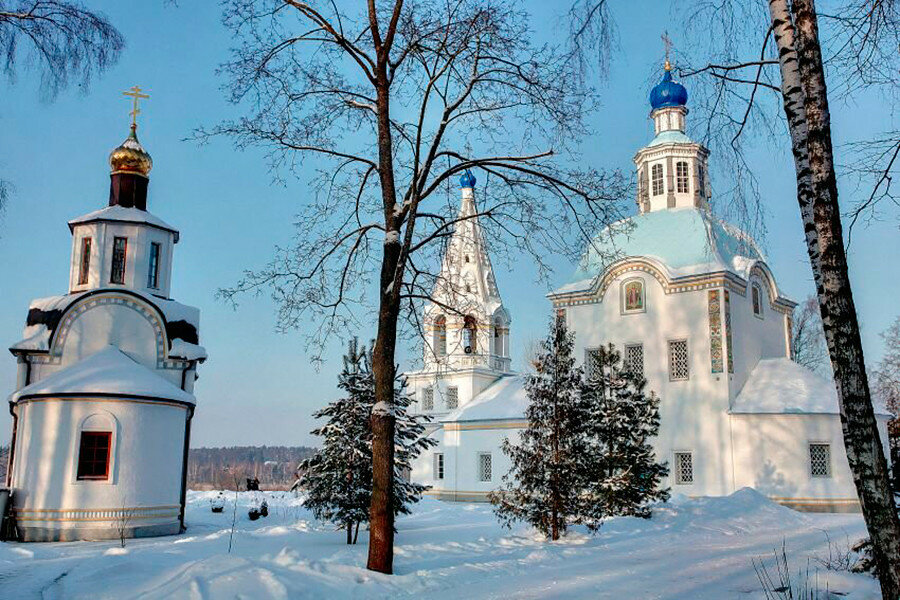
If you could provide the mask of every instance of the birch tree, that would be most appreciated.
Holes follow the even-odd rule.
[[[616,202],[626,194],[627,184],[620,174],[574,167],[573,143],[587,133],[583,119],[595,101],[569,48],[533,44],[527,14],[515,4],[498,0],[424,0],[413,3],[371,1],[348,9],[329,2],[290,0],[230,0],[224,4],[224,19],[238,45],[230,61],[223,66],[232,99],[246,111],[246,116],[197,133],[199,139],[217,135],[232,136],[238,146],[257,145],[266,148],[277,174],[302,169],[305,174],[319,173],[298,217],[298,236],[289,247],[279,248],[272,263],[251,273],[222,295],[229,299],[248,291],[270,290],[277,303],[280,329],[308,328],[314,346],[369,319],[377,328],[373,362],[376,402],[372,413],[373,471],[368,569],[392,573],[394,528],[392,502],[395,424],[393,410],[396,345],[406,323],[416,329],[417,308],[431,297],[440,271],[438,257],[455,224],[455,178],[471,168],[487,190],[476,214],[488,233],[494,257],[505,251],[532,256],[540,273],[547,273],[549,255],[574,256],[599,226],[617,217]]]

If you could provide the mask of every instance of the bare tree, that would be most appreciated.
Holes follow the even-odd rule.
[[[819,310],[818,298],[814,295],[809,297],[795,308],[792,321],[791,343],[792,353],[792,359],[799,364],[813,371],[823,375],[828,375],[828,352],[825,342],[825,337]]]
[[[124,46],[124,39],[118,30],[101,13],[89,11],[81,2],[61,0],[13,0],[0,2],[0,60],[10,81],[14,81],[20,68],[32,68],[40,72],[41,90],[46,97],[53,98],[63,89],[72,84],[86,86],[95,75],[104,71],[116,62]]]
[[[260,145],[268,148],[273,167],[316,169],[319,174],[298,220],[298,235],[290,247],[277,249],[275,260],[265,268],[248,274],[235,288],[222,292],[227,299],[248,291],[270,290],[278,304],[280,329],[309,328],[316,343],[358,324],[362,313],[374,303],[377,332],[373,363],[377,402],[372,414],[374,490],[372,496],[368,569],[392,572],[394,526],[391,494],[393,470],[395,347],[406,324],[416,330],[418,310],[438,285],[454,285],[439,280],[439,256],[459,218],[453,191],[455,178],[470,168],[488,182],[476,215],[487,229],[493,253],[529,254],[545,275],[549,252],[571,256],[598,227],[616,217],[616,205],[629,184],[620,174],[573,169],[572,142],[587,133],[582,119],[595,100],[568,48],[532,45],[527,15],[516,4],[497,0],[423,0],[415,3],[370,1],[357,9],[339,9],[335,3],[288,0],[230,0],[225,7],[225,22],[240,43],[231,61],[223,66],[234,101],[248,108],[247,117],[196,133],[200,140],[213,135],[231,135],[239,146]]]
[[[884,344],[884,356],[875,369],[873,379],[873,395],[881,400],[893,418],[889,421],[888,431],[895,492],[900,494],[900,319],[898,317],[888,329],[881,334]]]

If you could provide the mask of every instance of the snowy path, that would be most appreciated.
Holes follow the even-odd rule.
[[[232,504],[221,515],[209,512],[210,492],[189,493],[188,532],[179,536],[128,541],[124,554],[112,543],[0,544],[0,598],[155,598],[213,599],[228,598],[419,598],[460,600],[474,598],[747,599],[763,598],[750,559],[762,555],[771,563],[772,549],[785,541],[793,570],[806,566],[807,558],[827,552],[825,532],[841,543],[861,537],[864,531],[861,516],[803,514],[775,505],[748,489],[729,497],[678,501],[660,507],[651,521],[627,518],[613,519],[594,537],[577,528],[559,543],[547,543],[525,526],[508,531],[498,526],[488,505],[452,504],[425,499],[412,514],[399,520],[394,577],[366,572],[366,533],[361,531],[358,546],[345,546],[343,534],[314,521],[298,500],[284,493],[269,493],[270,517],[251,523],[239,507],[233,553],[227,554]],[[853,599],[879,598],[876,582],[867,576],[819,571],[819,581]],[[249,501],[249,494],[243,494],[239,506]]]

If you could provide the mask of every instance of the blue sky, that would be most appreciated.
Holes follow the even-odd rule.
[[[71,239],[65,222],[106,205],[108,194],[108,152],[127,136],[129,104],[120,92],[137,83],[153,95],[142,109],[139,135],[154,160],[148,208],[183,233],[176,251],[172,292],[175,299],[201,308],[202,342],[211,354],[196,387],[199,404],[193,430],[193,445],[313,444],[311,412],[336,396],[335,383],[342,346],[337,340],[326,351],[330,360],[319,373],[310,365],[302,333],[275,334],[274,305],[265,297],[244,299],[236,311],[214,298],[217,289],[234,283],[244,269],[264,266],[275,244],[290,241],[293,218],[309,196],[304,175],[276,185],[260,151],[237,151],[224,139],[201,147],[183,140],[193,129],[238,114],[226,101],[215,67],[226,59],[231,40],[220,22],[219,6],[209,2],[173,7],[163,2],[102,2],[88,3],[106,13],[128,41],[121,61],[86,90],[68,90],[53,102],[39,101],[36,79],[25,72],[14,84],[0,80],[0,177],[12,181],[16,189],[0,223],[0,344],[7,346],[20,339],[29,299],[66,292]],[[584,163],[630,171],[633,152],[652,138],[647,104],[648,78],[661,61],[660,33],[667,28],[677,45],[679,36],[665,14],[647,10],[649,1],[622,5],[618,13],[619,43],[608,80],[600,85],[603,106],[589,120],[595,135],[582,141]],[[795,300],[804,298],[813,290],[795,198],[792,162],[786,138],[760,141],[750,154],[753,169],[760,175],[768,232],[764,246],[782,289]],[[900,312],[894,299],[900,296],[900,273],[892,257],[900,256],[900,242],[895,221],[885,221],[856,232],[850,256],[854,289],[868,362],[877,361],[882,351],[879,335]],[[517,264],[515,275],[496,263],[498,285],[513,319],[511,345],[515,365],[527,340],[540,337],[549,306],[532,269]],[[832,106],[835,143],[861,139],[898,126],[882,99],[874,95]],[[561,24],[545,3],[532,3],[547,36]],[[0,390],[14,390],[15,360],[0,358]],[[556,261],[559,267],[552,284],[569,277],[575,266]],[[10,418],[0,410],[0,429],[9,432]],[[857,191],[843,187],[842,202],[849,203]],[[713,172],[713,190],[725,183]]]

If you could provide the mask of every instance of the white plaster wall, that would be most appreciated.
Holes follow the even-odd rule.
[[[674,451],[692,451],[694,466],[694,485],[677,486],[678,491],[693,495],[714,495],[731,493],[733,486],[730,458],[731,440],[728,419],[728,384],[726,373],[712,374],[711,367],[708,304],[708,289],[666,295],[661,284],[650,273],[630,272],[619,277],[610,285],[600,303],[566,307],[568,326],[576,332],[575,356],[583,365],[586,349],[611,342],[621,351],[626,343],[643,343],[645,374],[648,382],[646,390],[655,391],[660,398],[661,429],[654,444],[658,459],[668,461],[671,472]],[[668,370],[668,340],[683,339],[688,341],[690,377],[685,381],[670,381]],[[623,315],[621,309],[621,282],[635,277],[643,279],[646,292],[646,312]],[[669,477],[674,485],[674,473]]]
[[[180,501],[181,473],[187,408],[174,405],[101,400],[94,401],[49,399],[44,401],[26,401],[18,406],[19,415],[12,486],[15,490],[15,508],[40,509],[83,509],[178,505]],[[78,481],[76,477],[80,425],[84,419],[95,413],[111,415],[115,421],[109,481]]]
[[[175,242],[173,233],[144,225],[133,224],[110,221],[79,224],[74,227],[70,268],[70,291],[77,292],[104,287],[137,289],[146,293],[168,298],[170,294],[171,277]],[[127,237],[125,279],[123,284],[110,283],[114,237]],[[87,285],[77,285],[81,258],[81,240],[85,237],[92,237],[91,261]],[[159,286],[154,289],[148,288],[150,247],[153,242],[160,243],[161,253],[159,269]]]
[[[470,369],[456,371],[444,371],[439,374],[435,372],[418,372],[408,374],[409,392],[415,400],[410,408],[410,412],[429,415],[437,419],[449,413],[446,407],[446,389],[455,385],[458,389],[459,408],[463,407],[496,380],[501,374]],[[428,411],[423,410],[422,405],[424,389],[430,387],[434,387],[434,410]]]
[[[443,491],[466,493],[473,492],[481,496],[499,487],[502,483],[502,477],[509,471],[511,464],[508,458],[500,449],[503,440],[509,437],[518,443],[519,429],[466,429],[462,430],[442,430],[433,434],[440,444],[430,449],[413,462],[412,480],[433,487],[432,491],[439,494]],[[480,481],[478,455],[483,452],[491,453],[492,459],[492,477],[490,482]],[[444,480],[433,479],[433,457],[435,452],[442,452],[444,456]]]
[[[770,303],[768,282],[763,278],[753,276],[750,280],[751,284],[755,282],[760,284],[762,291],[763,313],[761,318],[753,313],[751,289],[750,284],[744,297],[732,291],[730,297],[733,347],[734,351],[735,371],[731,379],[731,399],[735,398],[745,384],[750,373],[761,358],[778,358],[787,356],[786,326],[784,314],[775,310]]]
[[[732,416],[735,441],[735,465],[738,487],[750,486],[765,494],[782,498],[856,499],[857,495],[847,460],[840,420],[837,415],[749,415],[737,414]],[[807,444],[811,442],[823,442],[831,444],[831,464],[832,474],[830,478],[811,477]],[[879,429],[887,453],[886,442],[887,438],[886,419],[880,418]]]

